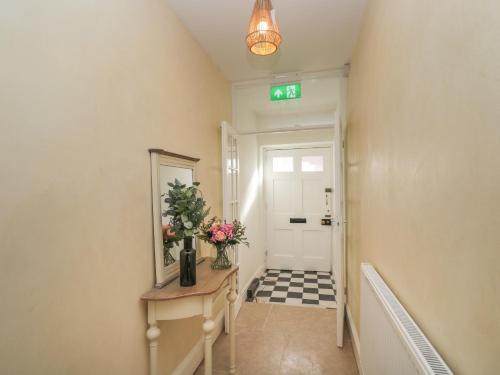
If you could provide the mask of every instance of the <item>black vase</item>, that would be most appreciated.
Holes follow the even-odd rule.
[[[180,251],[180,285],[184,287],[192,286],[196,284],[196,250],[192,248],[193,237],[185,237],[184,240],[184,249]]]

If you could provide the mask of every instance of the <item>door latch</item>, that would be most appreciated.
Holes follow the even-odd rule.
[[[329,218],[322,218],[321,221],[321,225],[331,226],[332,224],[332,220]]]

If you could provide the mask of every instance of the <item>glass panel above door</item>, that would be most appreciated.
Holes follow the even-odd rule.
[[[302,157],[301,168],[302,172],[322,172],[323,170],[323,156],[304,156]]]
[[[293,157],[273,157],[273,172],[293,172],[294,170],[294,164]]]

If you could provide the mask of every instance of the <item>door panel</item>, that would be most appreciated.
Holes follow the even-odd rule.
[[[321,148],[307,148],[267,151],[265,165],[268,241],[268,268],[275,269],[331,271],[331,227],[321,225],[321,219],[331,212],[328,204],[330,197],[325,192],[325,188],[331,188],[331,178],[332,150],[328,147]],[[296,223],[292,223],[290,219],[298,219]]]
[[[303,238],[302,245],[304,250],[303,255],[304,259],[308,259],[310,260],[314,259],[323,258],[326,250],[328,250],[330,241],[328,233],[322,230],[307,230],[307,229],[302,232],[303,234]]]
[[[275,228],[273,231],[273,237],[271,242],[274,250],[273,252],[274,262],[278,264],[282,264],[284,268],[282,269],[291,269],[295,263],[296,255],[289,250],[293,249],[295,236],[294,230],[290,229],[282,228]]]
[[[301,200],[303,212],[306,214],[315,214],[319,213],[323,214],[324,209],[325,205],[323,179],[319,178],[311,179],[302,178],[302,195]]]
[[[295,201],[295,187],[291,179],[282,179],[278,178],[273,181],[273,209],[275,213],[288,213],[294,207]]]

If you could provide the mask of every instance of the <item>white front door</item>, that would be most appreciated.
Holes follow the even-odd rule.
[[[332,235],[331,226],[322,225],[322,219],[331,219],[332,163],[332,147],[317,147],[315,148],[303,148],[272,150],[266,151],[265,172],[265,181],[267,212],[267,267],[271,269],[294,270],[331,271]]]

